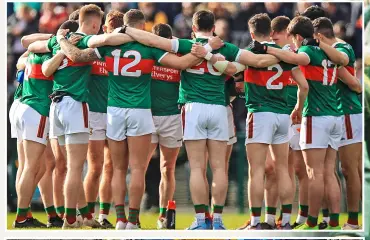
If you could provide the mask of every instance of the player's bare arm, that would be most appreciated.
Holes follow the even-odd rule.
[[[304,66],[308,65],[310,62],[310,58],[305,54],[296,54],[296,53],[280,49],[271,47],[268,47],[267,49],[267,53],[273,55],[282,61],[287,63]]]
[[[71,61],[76,62],[88,62],[100,59],[93,48],[89,48],[81,50],[65,39],[62,38],[60,41],[60,46],[64,53]]]
[[[344,66],[348,65],[349,61],[349,59],[347,55],[346,54],[339,51],[333,47],[321,41],[319,47],[327,54],[329,58],[333,63],[338,64],[342,66]]]
[[[337,75],[340,80],[348,86],[351,90],[356,92],[357,93],[362,93],[362,86],[359,80],[354,76],[348,72],[348,70],[343,67],[340,67],[337,71]]]
[[[52,34],[39,33],[35,33],[33,34],[27,35],[22,37],[21,39],[21,43],[24,48],[28,48],[30,44],[36,42],[36,41],[40,41],[47,40],[52,37]]]
[[[29,51],[26,51],[26,52],[22,54],[19,58],[17,62],[16,68],[18,69],[16,70],[24,70],[26,66],[27,60],[29,53]]]
[[[129,35],[134,39],[139,42],[143,44],[151,47],[155,47],[166,51],[176,53],[178,49],[178,40],[176,39],[170,39],[164,38],[149,32],[130,27],[126,27],[125,33]],[[214,50],[220,48],[223,44],[222,40],[218,37],[214,37],[210,39],[208,43],[210,47]]]
[[[242,49],[241,52],[238,62],[245,65],[254,67],[258,68],[262,68],[270,66],[278,63],[280,60],[276,57],[269,54],[255,54],[247,50]]]
[[[41,41],[36,41],[32,43],[28,46],[28,51],[35,53],[45,53],[50,52],[50,51],[47,45],[48,45],[48,41],[47,40],[43,40]]]
[[[172,68],[178,69],[180,70],[184,70],[198,64],[203,60],[190,53],[180,57],[176,55],[171,53],[167,53],[161,60],[160,63],[165,66]]]
[[[42,64],[42,72],[44,75],[44,76],[48,77],[54,74],[54,72],[58,69],[62,62],[65,57],[64,53],[61,51],[60,51],[50,59],[46,61]]]
[[[297,94],[297,103],[291,115],[291,117],[293,124],[298,124],[301,122],[302,114],[303,107],[307,97],[309,89],[309,87],[308,83],[301,70],[297,67],[292,70],[292,74],[293,80],[297,83],[298,87]]]
[[[88,42],[88,46],[91,48],[95,48],[108,45],[111,46],[115,46],[120,45],[125,43],[134,41],[134,39],[130,36],[126,34],[120,33],[113,33],[115,32],[111,33],[98,35],[95,35],[90,38]]]

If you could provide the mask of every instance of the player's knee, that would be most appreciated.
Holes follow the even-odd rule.
[[[300,181],[306,178],[307,178],[307,176],[306,169],[303,168],[299,166],[295,166],[294,171],[295,169],[295,173],[298,178],[299,181],[300,179]]]
[[[103,171],[105,175],[107,175],[112,176],[113,174],[113,166],[112,162],[105,162],[103,166]]]
[[[272,164],[266,164],[265,167],[265,172],[266,176],[269,175],[275,175],[275,166]]]
[[[102,174],[103,164],[101,163],[95,163],[88,166],[88,170],[89,172],[92,176],[92,177],[97,179],[100,178],[101,172]]]
[[[162,177],[166,178],[167,179],[174,177],[175,169],[172,167],[164,166],[162,167],[161,168],[161,173]]]
[[[67,171],[67,167],[65,163],[63,162],[56,162],[55,168],[54,171],[57,176],[65,176]]]

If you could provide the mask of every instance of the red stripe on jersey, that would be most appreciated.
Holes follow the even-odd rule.
[[[345,67],[350,74],[354,76],[355,76],[355,71],[354,67],[348,66]]]
[[[181,112],[182,120],[183,133],[184,133],[185,127],[185,106],[182,106]]]
[[[47,77],[42,73],[42,65],[40,64],[32,64],[31,67],[30,72],[28,72],[29,70],[27,69],[28,74],[28,78],[32,78],[40,80],[53,80],[53,76]]]
[[[40,118],[38,130],[37,135],[38,138],[43,138],[45,128],[46,122],[46,116],[41,116]]]
[[[76,67],[83,66],[87,66],[92,64],[92,62],[74,62],[68,58],[64,58],[67,59],[67,65],[64,67],[71,67],[69,66]],[[64,60],[63,60],[60,66],[63,66],[64,64]]]
[[[169,82],[180,82],[180,77],[181,75],[179,70],[171,68],[159,66],[153,66],[152,72],[151,75],[152,79],[164,81]]]
[[[249,113],[248,116],[248,139],[254,138],[253,137],[253,119],[254,121],[253,113]]]
[[[246,82],[255,84],[261,86],[266,86],[268,81],[273,77],[276,75],[277,77],[279,73],[276,71],[263,71],[255,69],[249,68],[244,72],[244,81]],[[272,85],[277,85],[283,82],[283,86],[290,84],[293,80],[291,75],[291,71],[283,71],[279,77],[275,80],[274,79]]]
[[[306,144],[312,144],[312,116],[308,116],[307,119],[307,124],[306,139]]]
[[[308,65],[306,66],[299,66],[302,72],[307,80],[323,82],[324,74],[324,68],[319,66],[314,66]],[[331,81],[333,74],[334,68],[328,68],[327,73],[328,81]],[[337,83],[337,77],[336,75],[334,82],[335,83]]]
[[[92,63],[92,67],[91,74],[96,75],[104,76],[108,76],[108,72],[106,68],[106,63],[102,61],[95,61]]]
[[[82,104],[83,113],[84,125],[85,128],[88,128],[88,110],[87,105],[84,101]]]
[[[142,74],[151,74],[153,66],[155,62],[154,60],[150,59],[141,59],[138,64],[134,65],[126,70],[128,72],[134,72],[138,70],[141,70]],[[119,61],[119,68],[118,66],[119,72],[120,72],[123,67],[130,63],[134,61],[136,59],[130,58],[120,58]],[[114,72],[114,57],[106,57],[107,71],[110,72]]]
[[[347,139],[353,139],[353,135],[351,122],[350,115],[346,114],[345,117],[345,121],[346,133]]]

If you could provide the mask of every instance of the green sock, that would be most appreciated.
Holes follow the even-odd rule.
[[[250,210],[251,215],[257,217],[261,216],[261,209],[263,208],[259,207],[252,207]]]
[[[299,215],[301,215],[303,217],[307,217],[308,215],[308,205],[299,205]]]
[[[124,205],[117,205],[115,206],[116,212],[117,222],[119,221],[126,222],[127,220],[126,218]]]
[[[65,211],[65,217],[67,221],[69,224],[73,224],[76,220],[76,208],[66,208]]]
[[[204,204],[197,204],[199,205],[194,205],[195,212],[198,213],[205,213],[206,205]]]
[[[129,214],[128,221],[133,224],[136,224],[138,222],[139,210],[140,209],[129,208]]]
[[[277,209],[275,207],[271,207],[267,206],[266,209],[267,214],[273,215],[277,215],[276,214]]]
[[[167,208],[160,208],[160,216],[158,217],[162,218],[166,216],[166,214]]]
[[[95,213],[95,202],[88,202],[88,209],[90,213]]]
[[[48,216],[52,218],[55,217],[56,217],[57,214],[54,206],[52,204],[52,206],[45,208],[45,210]]]
[[[223,210],[223,207],[225,206],[219,205],[213,205],[213,213],[222,214]]]
[[[292,204],[284,204],[286,205],[282,205],[282,213],[286,213],[290,214],[292,211]]]
[[[92,215],[90,214],[88,206],[86,205],[85,207],[81,208],[79,208],[79,211],[83,218],[92,219]]]
[[[100,214],[103,214],[108,215],[110,210],[111,204],[112,203],[106,203],[100,202]]]
[[[348,212],[348,218],[347,223],[353,225],[358,225],[358,217],[359,213],[357,212]]]
[[[315,227],[317,225],[318,217],[313,217],[309,215],[308,214],[307,222],[306,222],[309,227]]]
[[[339,213],[331,213],[330,215],[330,219],[329,224],[331,227],[337,227],[339,224]]]
[[[27,216],[28,208],[17,208],[17,213],[16,220],[17,222],[21,222],[27,219]]]
[[[323,218],[324,217],[329,217],[329,209],[322,209]]]
[[[65,207],[63,206],[58,206],[60,207],[56,207],[56,211],[58,215],[64,215],[65,211]]]

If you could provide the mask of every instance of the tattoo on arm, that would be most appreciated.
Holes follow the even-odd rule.
[[[88,62],[92,61],[97,60],[99,59],[94,50],[95,49],[90,48],[82,50],[78,48],[72,44],[67,40],[63,40],[63,39],[60,41],[60,45],[65,55],[74,62]]]

